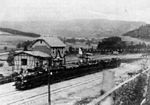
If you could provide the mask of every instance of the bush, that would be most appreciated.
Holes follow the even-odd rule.
[[[8,55],[7,61],[9,66],[13,66],[14,64],[14,57],[15,51],[13,50],[11,50]]]
[[[0,67],[3,67],[4,64],[2,63],[0,63]]]
[[[144,88],[146,84],[146,75],[142,75],[140,76],[134,80],[129,82],[129,83],[125,85],[116,91],[115,91],[113,95],[114,95],[115,105],[140,105],[141,101],[145,98],[143,97],[144,89]]]

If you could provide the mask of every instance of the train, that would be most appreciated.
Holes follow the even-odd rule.
[[[62,65],[64,66],[55,67],[49,66],[46,68],[41,67],[43,66],[36,67],[32,69],[27,69],[26,71],[28,72],[23,72],[19,73],[19,75],[15,78],[15,82],[14,86],[15,86],[17,90],[23,90],[33,88],[44,85],[48,84],[48,81],[51,84],[67,80],[78,77],[89,74],[97,72],[102,72],[100,71],[107,70],[109,68],[113,68],[117,67],[121,64],[121,60],[118,58],[110,58],[112,59],[95,60],[91,60],[84,62],[76,62],[73,66],[69,67]]]

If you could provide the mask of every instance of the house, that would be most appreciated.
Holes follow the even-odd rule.
[[[33,69],[38,65],[36,64],[43,65],[47,63],[48,64],[50,59],[50,55],[42,52],[40,51],[24,51],[20,52],[14,55],[14,70],[16,71],[20,71],[22,69],[26,70],[27,69]]]
[[[55,66],[60,64],[63,65],[65,64],[65,50],[66,46],[61,40],[56,37],[42,37],[38,39],[33,42],[29,47],[30,50],[33,51],[39,51],[49,54],[52,58],[52,65]]]
[[[66,45],[61,41],[58,38],[54,37],[43,37],[36,39],[27,49],[27,51],[23,51],[16,54],[15,54],[14,58],[14,62],[15,66],[14,65],[14,70],[27,69],[32,69],[36,67],[37,65],[37,63],[41,65],[45,64],[43,63],[47,63],[51,65],[51,66],[58,67],[64,65],[65,65],[65,49]]]

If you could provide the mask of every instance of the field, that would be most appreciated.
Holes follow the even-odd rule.
[[[0,52],[3,52],[4,48],[5,47],[9,48],[7,49],[16,48],[16,45],[20,42],[22,42],[28,40],[32,40],[35,38],[29,37],[20,36],[14,35],[16,36],[11,35],[7,35],[3,34],[4,35],[0,34]]]
[[[34,40],[36,38],[23,36],[17,35],[15,35],[7,33],[0,32],[0,53],[3,52],[8,51],[13,48],[14,49],[15,49],[17,44],[24,41],[30,40]],[[95,42],[95,44],[91,44],[90,46],[88,45],[84,42],[68,43],[66,43],[67,47],[71,46],[75,48],[81,48],[79,47],[86,48],[95,48],[93,49],[97,48],[97,46],[98,42],[102,40],[103,38],[107,38],[105,37],[101,37],[97,38],[95,37],[97,41],[97,45]],[[143,43],[148,44],[150,44],[150,42],[142,40],[142,39],[133,38],[128,36],[119,36],[123,39],[122,40],[130,43],[133,42],[135,44]]]

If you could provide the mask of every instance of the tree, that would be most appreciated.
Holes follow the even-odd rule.
[[[9,65],[9,66],[13,66],[14,64],[14,57],[15,51],[13,50],[11,50],[8,55],[7,61]]]
[[[99,42],[98,45],[97,49],[106,49],[113,50],[122,49],[126,47],[126,43],[123,41],[122,41],[120,37],[108,37],[110,38],[105,38],[101,41],[103,42]]]
[[[18,43],[16,46],[16,48],[21,48],[22,47],[21,43]]]
[[[91,46],[91,41],[89,40],[87,40],[86,43],[88,46]]]
[[[25,41],[21,43],[21,42],[17,44],[17,46],[15,47],[20,48],[24,48],[22,49],[27,50],[27,47],[34,41],[30,41],[29,40]]]
[[[69,52],[72,53],[73,53],[74,49],[71,45],[69,48]]]
[[[8,49],[6,45],[4,48],[5,51]]]

